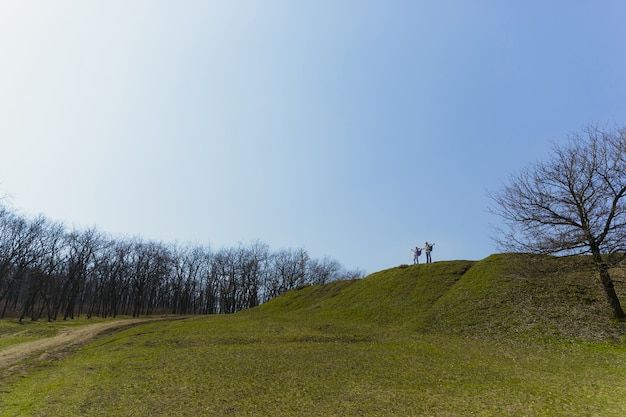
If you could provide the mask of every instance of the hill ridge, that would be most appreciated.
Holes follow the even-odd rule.
[[[540,338],[559,338],[569,340],[622,340],[626,334],[626,326],[613,320],[601,288],[594,280],[593,272],[585,258],[559,258],[518,254],[495,254],[479,261],[441,261],[428,264],[402,265],[373,273],[362,279],[333,282],[318,286],[310,286],[294,290],[252,310],[265,314],[300,316],[322,320],[392,325],[400,329],[416,332],[464,335],[473,337]],[[616,288],[621,297],[626,296],[626,285],[619,279]]]

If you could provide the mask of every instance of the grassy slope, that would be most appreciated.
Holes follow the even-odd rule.
[[[355,325],[348,334],[335,328],[325,329],[268,318],[260,321],[249,315],[197,317],[182,321],[147,324],[102,338],[63,360],[49,360],[32,365],[28,372],[0,383],[0,416],[200,416],[500,416],[624,416],[626,406],[622,400],[626,394],[626,387],[617,383],[626,371],[624,351],[610,346],[576,347],[540,344],[529,347],[482,340],[471,341],[455,336],[422,335],[414,338],[403,332],[395,335],[371,333],[368,328]]]
[[[614,322],[600,285],[594,277],[594,272],[582,258],[561,259],[511,254],[497,254],[480,261],[451,261],[391,268],[371,275],[364,279],[303,288],[289,293],[245,314],[271,314],[291,317],[304,316],[321,320],[340,320],[347,323],[358,321],[381,325],[394,325],[424,333],[449,334],[472,336],[503,336],[527,339],[560,338],[589,341],[622,338],[626,332],[625,326]],[[616,288],[622,297],[626,297],[626,290],[619,271],[615,271],[617,278]]]
[[[495,255],[479,262],[456,261],[389,269],[371,275],[365,279],[303,288],[289,293],[255,309],[229,316],[195,317],[188,320],[141,325],[100,339],[67,358],[24,364],[25,372],[0,383],[0,415],[65,416],[191,416],[200,415],[247,416],[413,415],[458,416],[463,415],[560,416],[583,415],[622,416],[626,411],[626,388],[620,382],[626,372],[626,349],[620,344],[597,342],[581,344],[562,343],[568,339],[603,340],[620,336],[622,327],[613,323],[601,292],[583,269],[571,270],[560,260]]]

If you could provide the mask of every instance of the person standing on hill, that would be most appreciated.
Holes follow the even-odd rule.
[[[414,264],[419,264],[419,256],[421,255],[422,251],[422,249],[416,246],[414,250],[413,248],[414,258]]]
[[[424,247],[424,251],[426,255],[426,263],[430,263],[432,262],[431,258],[431,254],[434,244],[435,243],[430,244],[427,242],[425,242]]]

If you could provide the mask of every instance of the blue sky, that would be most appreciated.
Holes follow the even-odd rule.
[[[490,238],[499,220],[488,213],[487,191],[496,191],[517,169],[547,156],[552,145],[589,124],[622,125],[626,120],[626,1],[408,1],[272,0],[256,1],[62,0],[56,1],[2,0],[0,6],[0,192],[9,195],[11,206],[28,215],[41,214],[74,227],[95,227],[114,236],[140,236],[148,240],[230,247],[260,239],[273,249],[304,248],[315,258],[330,256],[347,268],[371,272],[411,262],[411,247],[435,241],[433,260],[480,259],[498,251]]]

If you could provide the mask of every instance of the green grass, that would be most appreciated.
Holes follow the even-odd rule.
[[[344,324],[371,322],[383,326],[399,326],[422,333],[525,339],[529,341],[546,340],[590,341],[623,340],[626,333],[624,324],[614,322],[601,287],[589,266],[574,259],[559,259],[547,257],[534,258],[522,255],[500,254],[491,256],[481,261],[452,261],[393,268],[373,274],[361,280],[316,287],[308,287],[275,299],[251,312],[300,320],[325,319]],[[618,275],[615,288],[622,298],[626,301],[626,281]]]
[[[201,317],[144,324],[102,337],[62,360],[32,361],[22,365],[25,369],[0,382],[0,416],[7,416],[306,416],[626,416],[626,347],[618,336],[623,328],[607,318],[601,299],[579,270],[563,275],[562,269],[551,269],[532,280],[505,255],[496,255],[480,262],[458,261],[389,269],[359,280],[302,288],[254,309],[233,315]],[[583,317],[595,317],[597,324],[579,323],[579,330],[570,322]],[[578,300],[584,308],[569,304]]]
[[[371,334],[369,326],[352,328],[349,333],[286,325],[279,321],[237,315],[196,318],[183,321],[154,323],[140,326],[100,339],[62,362],[39,362],[29,372],[2,385],[2,415],[39,416],[186,416],[209,415],[234,416],[311,416],[508,415],[565,416],[578,415],[621,416],[626,410],[626,387],[619,383],[626,371],[626,349],[610,345],[525,345],[489,340],[471,340],[458,336],[424,335],[407,332]]]

